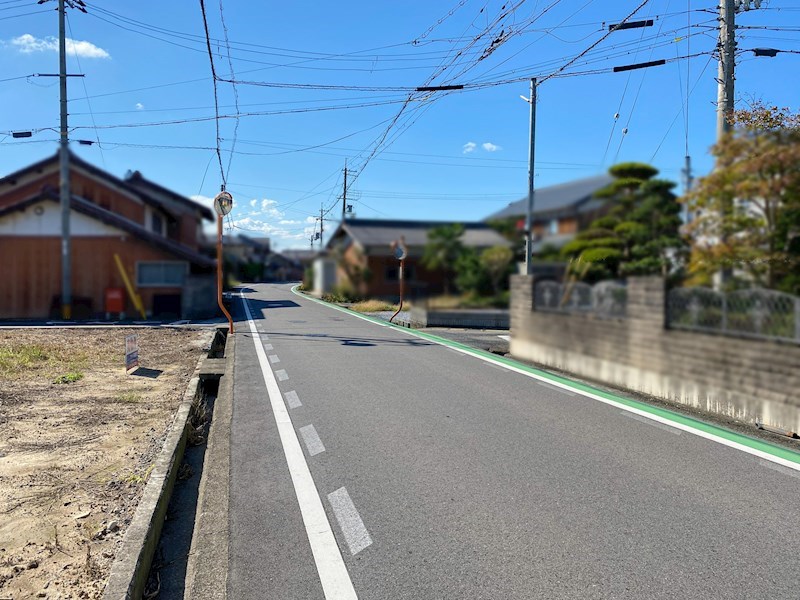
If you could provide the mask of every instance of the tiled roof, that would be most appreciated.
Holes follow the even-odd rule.
[[[546,216],[551,214],[569,210],[576,211],[582,211],[587,203],[596,202],[592,198],[594,193],[609,184],[613,179],[610,175],[601,175],[542,188],[535,191],[534,198],[534,216]],[[511,204],[486,218],[487,221],[526,216],[528,199],[526,195],[525,197]]]
[[[439,226],[452,224],[448,222],[384,220],[360,219],[349,219],[340,225],[328,244],[329,247],[337,238],[340,231],[344,231],[363,247],[389,247],[391,243],[403,237],[408,247],[421,247],[427,244],[429,231]],[[500,245],[509,245],[509,242],[496,231],[484,223],[464,223],[464,233],[461,239],[462,244],[469,247],[490,247]]]

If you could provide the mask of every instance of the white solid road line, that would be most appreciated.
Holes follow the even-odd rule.
[[[280,360],[278,356],[273,354],[274,355],[269,355],[268,358],[271,364],[274,364],[280,362]]]
[[[563,388],[558,387],[545,382],[539,381],[537,385],[548,388],[558,393],[571,396],[576,396],[576,393]]]
[[[275,376],[270,367],[247,302],[244,295],[240,293],[261,370],[298,502],[309,542],[326,600],[357,600],[357,596],[321,500],[287,409],[283,401]]]
[[[276,375],[278,381],[284,381],[288,379],[289,378],[287,372],[282,369],[280,370],[275,371],[275,377]]]
[[[298,408],[298,407],[302,406],[296,391],[292,390],[284,394],[285,399],[290,409]]]
[[[314,456],[326,450],[317,432],[312,424],[300,428],[299,431],[304,441],[310,456]]]
[[[654,427],[664,430],[672,434],[677,435],[681,435],[681,431],[672,427],[652,420],[626,411],[620,411],[620,414],[626,417],[639,421],[648,425]]]
[[[343,535],[352,555],[356,554],[372,544],[372,540],[345,487],[343,487],[327,495],[328,499],[338,522]]]

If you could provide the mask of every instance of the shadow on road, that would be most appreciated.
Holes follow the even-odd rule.
[[[345,346],[364,347],[387,346],[432,346],[437,344],[419,339],[402,339],[354,337],[350,336],[319,333],[303,333],[269,332],[271,339],[275,340],[283,338],[296,338],[321,339],[335,342]]]

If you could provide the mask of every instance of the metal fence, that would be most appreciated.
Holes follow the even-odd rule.
[[[800,297],[760,288],[724,293],[707,288],[696,287],[672,289],[667,296],[667,321],[670,328],[700,331],[729,335],[778,340],[800,343]]]
[[[612,281],[601,282],[594,285],[579,282],[573,283],[560,283],[553,281],[542,281],[535,284],[534,293],[534,310],[568,313],[592,314],[600,316],[613,317],[624,317],[626,313],[627,295],[627,290],[624,284]]]

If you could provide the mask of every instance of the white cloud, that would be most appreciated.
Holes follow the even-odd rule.
[[[249,203],[250,206],[255,208],[257,206],[258,202],[258,200],[256,199],[251,199]]]
[[[482,148],[486,151],[489,152],[494,152],[498,151],[502,149],[501,147],[490,142],[486,142],[482,144]]]
[[[145,108],[143,104],[141,102],[137,102],[135,105],[136,110],[142,110]]]
[[[30,34],[24,34],[11,40],[11,45],[14,46],[22,53],[28,54],[38,52],[58,52],[58,39],[54,37],[50,36],[43,38],[37,38]],[[110,58],[109,52],[87,41],[73,40],[67,37],[66,42],[66,48],[68,55],[76,54],[79,58]]]
[[[476,149],[477,145],[475,142],[470,141],[463,145],[463,153],[465,154],[473,152]]]
[[[279,221],[279,225],[294,225],[299,224],[302,222],[300,221],[288,219],[283,219]]]

